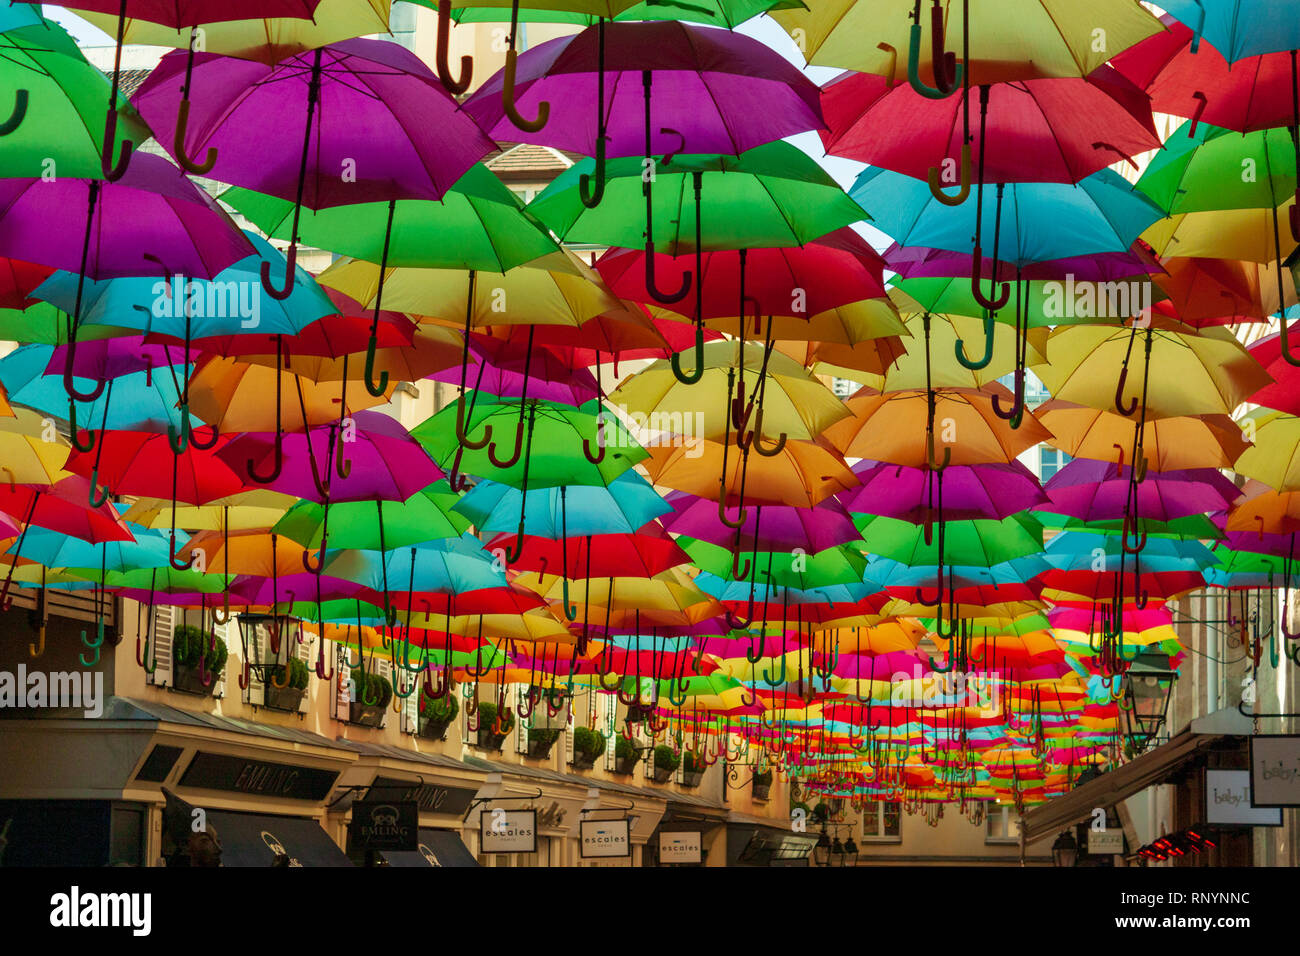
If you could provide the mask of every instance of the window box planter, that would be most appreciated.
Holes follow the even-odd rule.
[[[379,728],[383,721],[386,705],[367,705],[359,701],[354,701],[349,703],[349,713],[348,722],[357,725],[375,728]]]
[[[764,772],[754,774],[752,781],[752,797],[756,800],[765,801],[769,799],[770,792],[773,780],[772,772],[769,770]]]
[[[515,726],[514,714],[509,708],[505,708],[505,715],[498,725],[496,704],[489,702],[477,704],[477,715],[476,745],[480,748],[500,752],[506,739]]]
[[[436,740],[445,740],[449,729],[454,718],[440,719],[432,716],[420,715],[417,721],[417,734],[421,737]]]
[[[699,786],[705,772],[696,770],[698,771],[684,771],[683,775],[682,786],[690,788],[694,788]]]
[[[291,658],[288,663],[288,679],[285,687],[275,687],[277,681],[284,682],[285,665],[272,665],[265,670],[264,695],[264,706],[270,709],[286,712],[298,712],[303,698],[307,691],[309,677],[306,663],[296,658]]]
[[[530,728],[527,737],[527,756],[536,759],[544,759],[549,756],[551,750],[560,733],[560,729]]]
[[[215,647],[210,646],[213,642],[212,636],[196,627],[187,624],[176,628],[173,635],[173,689],[202,696],[211,696],[224,670],[228,654],[225,642],[219,638],[215,638]],[[204,685],[202,678],[205,673],[210,677],[209,683]]]
[[[661,744],[655,748],[654,753],[652,778],[655,782],[662,783],[669,782],[680,763],[682,758],[680,754],[676,753],[667,744]]]
[[[683,768],[682,787],[693,788],[699,786],[708,767],[701,763],[697,755],[690,751],[686,751],[682,754]]]
[[[587,727],[578,727],[574,730],[573,739],[573,747],[574,751],[572,766],[577,769],[592,769],[598,757],[605,753],[607,740],[604,734]]]
[[[422,687],[420,692],[419,709],[417,719],[417,735],[426,739],[445,740],[448,730],[459,713],[459,704],[454,692],[449,687],[447,695],[438,699],[426,695]]]
[[[350,701],[348,722],[356,725],[378,728],[382,725],[385,710],[392,700],[392,687],[388,680],[380,675],[362,673],[354,677],[354,689],[355,699]]]

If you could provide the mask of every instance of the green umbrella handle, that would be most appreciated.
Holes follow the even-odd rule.
[[[671,358],[671,366],[675,376],[681,382],[688,385],[697,383],[702,378],[704,371],[704,342],[703,325],[697,322],[694,355],[694,370],[689,373],[683,372],[681,359],[682,353],[674,353]]]
[[[976,360],[969,359],[966,354],[964,339],[957,339],[954,345],[955,358],[964,368],[974,371],[982,370],[992,362],[994,347],[994,318],[992,313],[986,309],[983,321],[984,325],[985,346],[983,356]]]
[[[29,102],[29,91],[25,89],[18,89],[15,94],[15,102],[13,110],[10,115],[0,126],[0,136],[6,136],[16,131],[24,120]]]
[[[92,641],[87,638],[87,631],[81,630],[81,642],[89,649],[93,650],[94,654],[92,659],[88,661],[85,656],[84,652],[79,655],[79,660],[83,667],[91,668],[99,663],[101,654],[101,646],[103,642],[102,634],[99,636],[98,641]]]
[[[447,91],[454,96],[458,96],[467,90],[472,80],[473,72],[473,58],[468,55],[462,55],[461,59],[460,78],[452,79],[449,62],[449,48],[452,0],[438,0],[438,19],[436,61],[438,76]]]
[[[780,658],[780,670],[779,675],[775,680],[771,679],[768,668],[764,667],[762,671],[762,678],[769,687],[775,687],[786,682],[786,675],[787,659],[783,654]]]
[[[90,437],[84,445],[78,437],[79,428],[77,422],[76,400],[69,399],[69,427],[71,443],[76,450],[83,453],[89,453],[95,449],[97,432],[93,429],[86,429],[86,434]]]
[[[944,99],[951,95],[962,82],[965,64],[957,65],[955,53],[944,52],[943,31],[943,11],[940,1],[936,0],[931,11],[932,45],[932,66],[935,76],[936,87],[932,88],[921,80],[919,73],[921,38],[920,8],[921,0],[917,0],[912,16],[914,20],[910,30],[908,72],[909,82],[915,92],[929,99]]]

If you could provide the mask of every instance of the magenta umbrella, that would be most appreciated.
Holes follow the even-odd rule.
[[[1131,483],[1131,468],[1106,461],[1074,459],[1049,480],[1044,489],[1050,500],[1037,509],[1089,521],[1113,519],[1125,516],[1164,522],[1195,514],[1228,509],[1241,495],[1241,490],[1217,469],[1205,468],[1151,472],[1139,483]],[[1136,490],[1136,501],[1131,500],[1134,486]]]
[[[1165,270],[1154,257],[1138,242],[1125,252],[1109,252],[1024,264],[1018,270],[1021,281],[1043,281],[1062,280],[1072,275],[1078,283],[1114,281],[1137,276],[1163,274]],[[888,267],[902,278],[967,278],[972,274],[973,256],[969,253],[918,246],[900,246],[894,243],[882,253]],[[1010,263],[998,262],[995,276],[998,282],[1015,281],[1018,268]],[[993,261],[985,257],[981,264],[981,279],[993,278],[995,274]]]
[[[369,410],[355,413],[351,421],[318,426],[306,432],[281,434],[283,465],[277,478],[267,485],[268,489],[323,503],[373,500],[404,501],[445,475],[400,423],[385,414]],[[246,433],[232,440],[217,453],[236,472],[276,458],[277,435],[270,433]]]
[[[496,396],[515,398],[526,397],[577,406],[604,396],[595,376],[585,368],[577,367],[561,354],[570,350],[528,345],[531,339],[510,338],[502,339],[480,333],[470,333],[470,349],[480,365],[476,375],[472,370],[473,388]],[[462,372],[460,365],[431,374],[431,380],[460,385]]]
[[[286,298],[292,288],[300,210],[407,198],[437,200],[477,161],[496,148],[417,56],[394,42],[355,38],[293,56],[272,65],[204,53],[193,54],[193,79],[200,87],[190,111],[188,153],[214,147],[218,153],[208,174],[215,179],[296,202],[285,286],[276,290],[264,269],[263,280],[269,294]],[[132,100],[165,145],[173,142],[189,54],[179,50],[164,57]]]
[[[1033,473],[1019,461],[963,466],[950,465],[943,470],[942,515],[930,493],[933,473],[925,469],[911,468],[889,463],[864,461],[852,468],[862,485],[837,495],[840,502],[850,513],[881,515],[920,524],[936,520],[1004,519],[1048,500]]]
[[[189,279],[210,279],[235,262],[257,253],[249,240],[212,198],[193,184],[179,169],[160,157],[142,153],[117,180],[0,178],[0,254],[78,274],[74,308],[69,312],[64,384],[69,397],[88,402],[98,397],[107,383],[102,378],[91,393],[78,393],[73,385],[77,334],[85,281],[176,273]]]
[[[861,538],[860,534],[846,509],[832,497],[811,508],[771,505],[748,509],[740,529],[719,520],[717,502],[679,491],[671,491],[665,499],[674,511],[662,518],[665,528],[675,534],[703,540],[722,547],[734,547],[738,537],[746,550],[771,551],[791,551],[799,547],[810,554]],[[727,518],[734,523],[737,518],[737,508],[727,508]]]
[[[124,336],[115,338],[99,339],[81,343],[74,356],[73,371],[74,376],[102,380],[148,370],[157,370],[162,374],[174,364],[174,358],[163,345],[146,343],[141,336]],[[67,363],[69,348],[66,344],[54,347],[45,374],[60,374]]]

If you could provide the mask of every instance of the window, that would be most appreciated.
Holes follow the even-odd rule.
[[[1044,444],[1039,446],[1039,478],[1044,484],[1073,459],[1065,452],[1048,445]]]
[[[985,844],[1018,844],[1020,836],[1020,820],[1018,816],[1012,816],[1011,807],[1007,806],[994,806],[989,808],[985,823],[986,829]]]
[[[850,380],[836,377],[832,378],[832,390],[836,397],[841,399],[845,399],[849,397],[860,388],[859,384]]]
[[[868,804],[863,811],[863,840],[868,842],[885,843],[901,843],[901,808],[898,802],[875,801]]]

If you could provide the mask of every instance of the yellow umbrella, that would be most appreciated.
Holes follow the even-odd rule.
[[[736,375],[741,368],[739,342],[719,341],[704,345],[704,373],[698,381],[686,386],[677,378],[668,359],[660,359],[628,379],[608,396],[612,405],[630,412],[645,414],[651,427],[658,418],[666,415],[669,421],[689,422],[698,412],[704,411],[704,428],[701,437],[721,441],[725,434],[737,432],[733,402],[740,397],[742,405],[756,395],[755,410],[746,425],[756,430],[761,438],[781,434],[793,439],[811,439],[850,412],[836,396],[796,361],[775,351],[765,356],[764,346],[750,341],[743,347],[743,375]]]
[[[816,341],[812,342],[787,340],[777,341],[775,348],[818,374],[856,380],[864,373],[882,374],[907,351],[900,336],[889,336],[869,340],[853,345]]]
[[[1145,395],[1145,417],[1149,419],[1202,414],[1231,414],[1237,406],[1273,380],[1230,331],[1221,327],[1204,328],[1198,334],[1151,328],[1135,329],[1098,326],[1070,326],[1055,329],[1049,339],[1050,362],[1032,368],[1054,397],[1099,409],[1113,409],[1122,396],[1126,404],[1140,403]],[[1148,340],[1151,346],[1148,363],[1145,352]]]
[[[58,434],[53,420],[27,408],[16,408],[12,418],[0,416],[0,471],[10,482],[24,484],[52,484],[69,474],[63,468],[70,450],[70,443]]]
[[[576,642],[576,636],[545,609],[518,614],[449,615],[441,614],[415,614],[411,616],[411,627],[447,632],[464,636],[481,636],[484,641],[498,641],[507,640],[548,643],[572,644]],[[405,613],[400,618],[405,624]]]
[[[181,503],[175,504],[169,499],[151,498],[138,499],[124,514],[123,518],[149,528],[178,527],[196,531],[220,531],[224,528],[233,531],[263,530],[273,526],[298,499],[289,495],[269,490],[252,490],[220,499],[198,506]]]
[[[1286,413],[1258,407],[1244,417],[1248,432],[1255,434],[1255,444],[1242,452],[1232,467],[1234,471],[1249,478],[1256,479],[1278,491],[1300,491],[1300,417]]]
[[[1153,224],[1141,236],[1161,257],[1238,259],[1258,263],[1266,263],[1289,256],[1298,246],[1284,226],[1280,231],[1281,256],[1274,241],[1272,208],[1197,211],[1172,215]],[[1285,224],[1295,200],[1291,197],[1277,209],[1278,219]]]
[[[1014,371],[1017,333],[1014,327],[1004,323],[994,323],[994,359],[983,369],[973,370],[962,365],[956,360],[955,347],[956,341],[977,342],[985,337],[985,326],[982,318],[950,314],[930,314],[930,379],[933,387],[980,387]],[[927,380],[925,345],[922,330],[923,314],[909,314],[904,320],[912,338],[906,343],[908,352],[882,374],[857,378],[861,383],[879,391],[886,392],[925,388]],[[1048,328],[1034,328],[1027,332],[1027,363],[1045,362]]]

